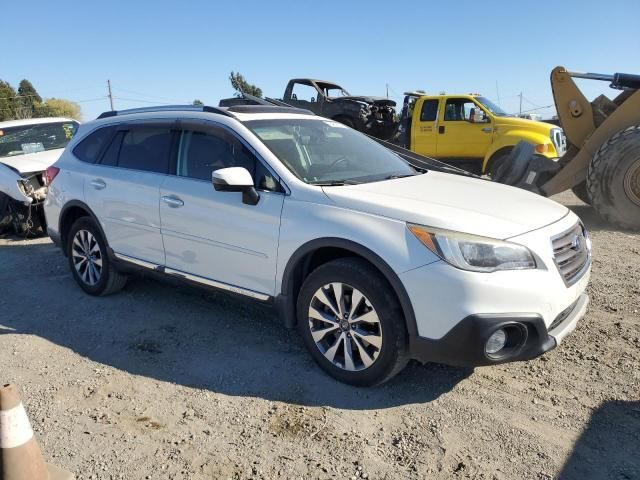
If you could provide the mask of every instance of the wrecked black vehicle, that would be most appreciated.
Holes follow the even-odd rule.
[[[17,234],[28,236],[47,233],[43,207],[47,192],[46,179],[46,170],[57,161],[64,149],[75,133],[79,124],[74,120],[63,118],[41,118],[0,122],[0,233],[12,230]]]
[[[318,115],[338,121],[354,129],[384,140],[390,139],[395,133],[397,126],[395,106],[396,102],[383,97],[361,96],[353,96],[340,86],[332,82],[310,79],[291,79],[287,85],[283,98],[275,101],[295,107],[310,110]],[[256,102],[250,98],[233,98],[221,100],[219,105],[223,107],[244,104],[252,104]]]

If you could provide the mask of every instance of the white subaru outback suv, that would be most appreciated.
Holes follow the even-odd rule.
[[[434,170],[417,171],[395,153],[355,130],[300,109],[259,106],[216,107],[163,107],[104,113],[96,120],[82,125],[57,163],[47,171],[50,185],[45,207],[50,236],[68,258],[73,276],[82,289],[93,296],[111,294],[124,286],[128,273],[140,268],[273,303],[287,327],[297,326],[310,353],[321,368],[338,380],[360,386],[382,383],[400,371],[410,358],[464,366],[488,365],[537,357],[560,343],[585,313],[588,298],[585,292],[591,266],[590,239],[577,216],[560,204],[516,188]]]

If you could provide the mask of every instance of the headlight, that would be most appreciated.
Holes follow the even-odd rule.
[[[500,270],[536,269],[536,262],[530,250],[524,246],[510,242],[441,229],[426,227],[414,224],[407,224],[408,228],[422,244],[445,261],[454,266],[461,269],[479,272],[492,272]]]

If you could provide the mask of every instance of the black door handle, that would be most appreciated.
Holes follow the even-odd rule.
[[[445,132],[445,127],[443,126],[439,126],[439,130],[438,128],[439,134],[444,134]]]

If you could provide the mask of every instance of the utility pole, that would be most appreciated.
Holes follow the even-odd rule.
[[[521,91],[519,95],[518,95],[520,100],[519,105],[519,113],[521,116],[522,112],[522,105],[523,95]]]
[[[109,98],[111,111],[114,111],[113,97],[112,92],[110,80],[107,80],[108,90],[108,96]]]
[[[388,100],[389,96],[389,86],[387,82],[386,87],[386,97]]]
[[[499,91],[498,82],[496,79],[496,90],[498,105],[501,106],[500,96]]]

